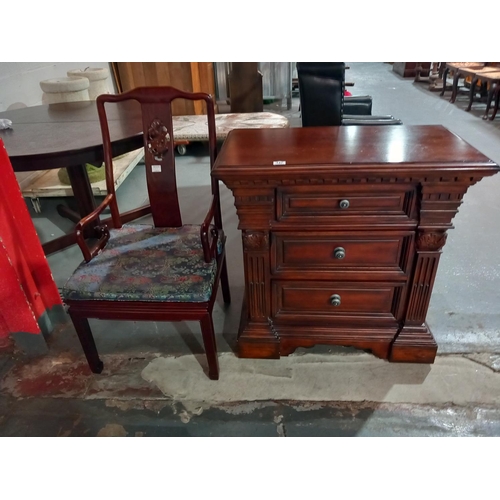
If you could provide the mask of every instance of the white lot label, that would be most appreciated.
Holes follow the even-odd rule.
[[[278,161],[273,161],[273,165],[286,165],[286,161],[282,160],[276,160]]]
[[[152,172],[161,172],[161,165],[152,165]]]

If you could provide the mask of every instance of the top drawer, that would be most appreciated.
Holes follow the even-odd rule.
[[[329,222],[333,219],[337,223],[352,223],[353,219],[360,218],[367,222],[371,219],[384,219],[389,222],[408,221],[414,218],[415,202],[415,189],[411,186],[387,186],[374,184],[361,186],[301,186],[285,187],[277,189],[277,198],[276,215],[278,221],[294,220],[301,221]]]

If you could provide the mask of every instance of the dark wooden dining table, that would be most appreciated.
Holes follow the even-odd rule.
[[[0,137],[3,141],[15,173],[50,169],[67,168],[68,173],[78,210],[77,215],[65,206],[59,206],[58,210],[61,215],[76,221],[92,212],[96,205],[85,166],[86,163],[99,165],[104,161],[101,132],[95,100],[55,104],[42,105],[1,112],[0,119],[8,119],[12,121],[12,129],[0,130]],[[130,152],[143,146],[142,129],[140,118],[140,108],[136,102],[131,101],[110,107],[107,111],[114,157]],[[75,243],[77,238],[73,232],[43,244],[44,251],[48,255]],[[149,212],[149,207],[142,207],[121,216],[125,223]]]

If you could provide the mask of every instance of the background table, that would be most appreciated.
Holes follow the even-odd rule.
[[[95,101],[64,103],[29,107],[0,113],[0,118],[10,119],[13,123],[13,129],[1,130],[0,135],[4,143],[14,170],[18,172],[52,169],[67,168],[72,188],[78,207],[78,216],[82,217],[90,213],[95,207],[95,201],[85,167],[86,163],[100,164],[103,160],[102,138]],[[118,156],[143,146],[139,108],[133,101],[109,109],[108,115],[113,148],[113,156]],[[76,236],[72,233],[43,244],[45,253],[49,254],[64,248],[76,242]],[[69,216],[71,211],[61,208],[60,213],[64,216]]]
[[[58,207],[60,215],[76,220],[90,213],[95,207],[95,200],[85,167],[85,163],[100,164],[103,160],[102,138],[95,101],[85,101],[31,107],[0,113],[0,118],[10,119],[13,123],[13,130],[0,130],[0,136],[4,142],[15,172],[21,172],[51,169],[67,168],[72,188],[78,207],[78,214],[74,214],[65,206]],[[107,106],[109,125],[114,157],[130,152],[143,146],[140,108],[136,102],[130,101]],[[284,117],[271,113],[238,114],[216,115],[217,138],[221,141],[233,128],[281,128],[288,127],[288,120]],[[206,136],[206,116],[175,116],[174,121],[174,139],[203,141]],[[43,244],[45,253],[49,254],[62,249],[76,242],[76,236],[72,233]],[[149,213],[149,205],[121,215],[124,223]],[[111,220],[106,220],[105,223],[111,224]]]

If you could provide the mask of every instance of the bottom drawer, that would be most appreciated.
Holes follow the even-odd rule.
[[[272,286],[272,312],[274,320],[278,322],[296,322],[300,323],[312,321],[317,322],[334,320],[338,322],[359,321],[365,322],[381,321],[385,324],[398,321],[398,310],[405,287],[405,284],[362,282],[351,283],[288,281],[275,280]]]

